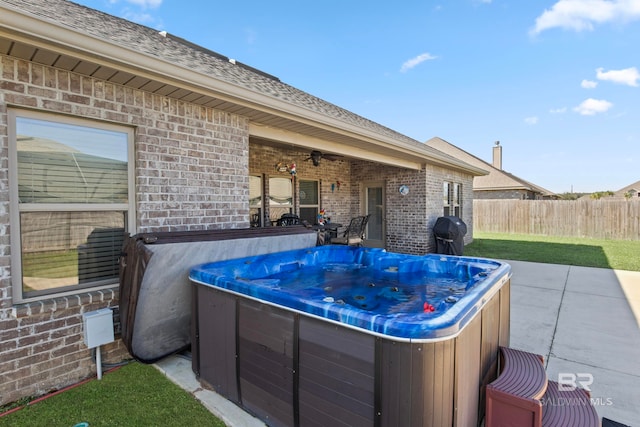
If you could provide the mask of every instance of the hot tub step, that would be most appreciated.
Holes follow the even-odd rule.
[[[543,399],[543,410],[542,427],[595,427],[600,426],[600,421],[594,407],[591,405],[590,396],[585,390],[578,388],[564,389],[561,384],[554,381],[549,381],[548,387]]]
[[[600,426],[600,421],[586,391],[578,388],[565,390],[559,383],[548,380],[544,369],[542,356],[506,347],[500,347],[501,372],[498,378],[486,387],[486,412],[485,427],[494,427],[515,425],[525,427],[579,427]]]
[[[497,379],[486,387],[486,427],[505,425],[534,426],[541,426],[542,414],[542,405],[541,400],[547,388],[547,378],[542,361],[542,356],[506,347],[499,347],[501,372]]]

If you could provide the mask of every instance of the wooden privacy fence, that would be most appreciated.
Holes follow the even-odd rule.
[[[473,200],[473,225],[475,231],[487,232],[568,236],[620,240],[640,240],[640,200],[601,200],[577,200],[573,201],[553,200]]]

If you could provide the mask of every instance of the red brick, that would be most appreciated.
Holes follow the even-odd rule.
[[[51,351],[52,358],[53,357],[58,357],[66,355],[71,353],[76,352],[80,349],[80,345],[79,343],[75,343],[75,344],[66,345],[64,346]]]
[[[63,93],[62,96],[62,101],[86,105],[90,105],[91,101],[91,98],[87,96],[83,96],[71,94]]]
[[[35,364],[50,360],[50,353],[40,353],[33,355],[29,356],[16,360],[17,367],[20,368],[27,366],[31,366]]]
[[[21,93],[25,93],[25,88],[26,88],[25,84],[8,81],[1,81],[0,84],[0,90],[14,92]]]
[[[48,110],[63,113],[71,113],[72,111],[72,107],[71,105],[56,101],[50,100],[43,100],[42,103],[43,108],[47,109]]]
[[[16,104],[21,106],[30,107],[35,107],[38,105],[38,101],[36,97],[21,95],[10,93],[5,93],[4,96],[6,103],[11,104]]]
[[[48,341],[50,338],[50,334],[47,330],[47,332],[36,334],[31,334],[21,337],[18,341],[18,346],[23,347],[30,346]]]
[[[34,333],[37,333],[46,331],[50,331],[56,329],[63,328],[66,324],[66,320],[64,319],[59,319],[57,320],[44,322],[44,323],[35,324],[34,327]]]
[[[19,348],[17,349],[0,353],[0,365],[7,362],[12,361],[16,359],[28,356],[30,353],[30,348]]]
[[[2,384],[23,379],[32,375],[32,370],[31,366],[25,366],[17,370],[0,374],[0,384]]]
[[[51,340],[37,344],[33,346],[32,345],[33,353],[34,354],[49,352],[59,348],[64,345],[63,339],[58,339],[54,340]]]

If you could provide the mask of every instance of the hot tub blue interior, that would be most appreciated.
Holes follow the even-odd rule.
[[[407,255],[387,252],[382,249],[331,245],[204,264],[193,268],[189,278],[194,282],[250,297],[263,302],[364,330],[398,339],[429,340],[447,337],[458,333],[510,276],[510,265],[492,260],[431,254],[423,256]]]

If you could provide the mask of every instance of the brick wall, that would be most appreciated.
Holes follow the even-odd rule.
[[[297,200],[299,188],[298,184],[299,180],[320,180],[320,194],[321,206],[331,218],[333,222],[347,224],[351,217],[359,214],[357,202],[358,198],[356,185],[356,196],[352,198],[351,167],[349,161],[340,159],[333,161],[322,159],[317,167],[310,161],[305,161],[309,156],[309,150],[304,151],[286,148],[269,146],[265,142],[252,139],[250,146],[249,174],[254,175],[262,175],[268,187],[268,177],[291,177],[287,172],[278,172],[275,167],[277,163],[287,164],[296,163],[296,170],[294,196]],[[298,207],[298,203],[296,199],[296,214]],[[339,189],[336,183],[340,182]]]
[[[23,304],[13,304],[11,284],[10,251],[7,108],[26,108],[110,122],[135,128],[136,206],[137,219],[136,232],[175,230],[188,230],[249,227],[248,196],[248,122],[246,118],[160,96],[45,66],[0,55],[0,228],[0,375],[0,405],[27,396],[38,395],[76,382],[95,373],[95,364],[91,359],[91,351],[83,344],[82,313],[118,305],[117,289],[81,293],[77,295]],[[120,340],[103,347],[103,359],[108,364],[129,357]]]
[[[11,402],[26,396],[38,396],[67,385],[75,383],[95,372],[94,354],[84,345],[82,325],[82,313],[112,306],[117,300],[117,290],[105,290],[17,305],[9,309],[2,308],[0,323],[0,339],[2,346],[0,353],[0,404]],[[114,363],[130,358],[120,339],[101,347],[103,363]]]
[[[472,211],[473,207],[472,182],[472,176],[428,164],[424,170],[416,171],[362,162],[355,162],[352,171],[353,182],[376,181],[384,181],[386,197],[386,246],[389,251],[416,254],[426,254],[435,250],[435,242],[432,231],[433,226],[438,217],[443,216],[442,190],[444,181],[459,182],[463,187],[463,221],[467,224],[468,231],[465,237],[465,243],[469,243],[472,239]],[[410,189],[409,194],[403,196],[398,192],[400,185],[407,185]]]
[[[467,227],[467,233],[464,238],[465,244],[471,243],[473,234],[473,176],[463,173],[436,166],[429,165],[427,168],[427,177],[430,197],[429,210],[429,219],[428,226],[431,231],[437,218],[443,215],[443,204],[442,200],[443,182],[457,182],[462,184],[462,216],[461,218]],[[432,249],[435,249],[435,241],[432,242]]]

